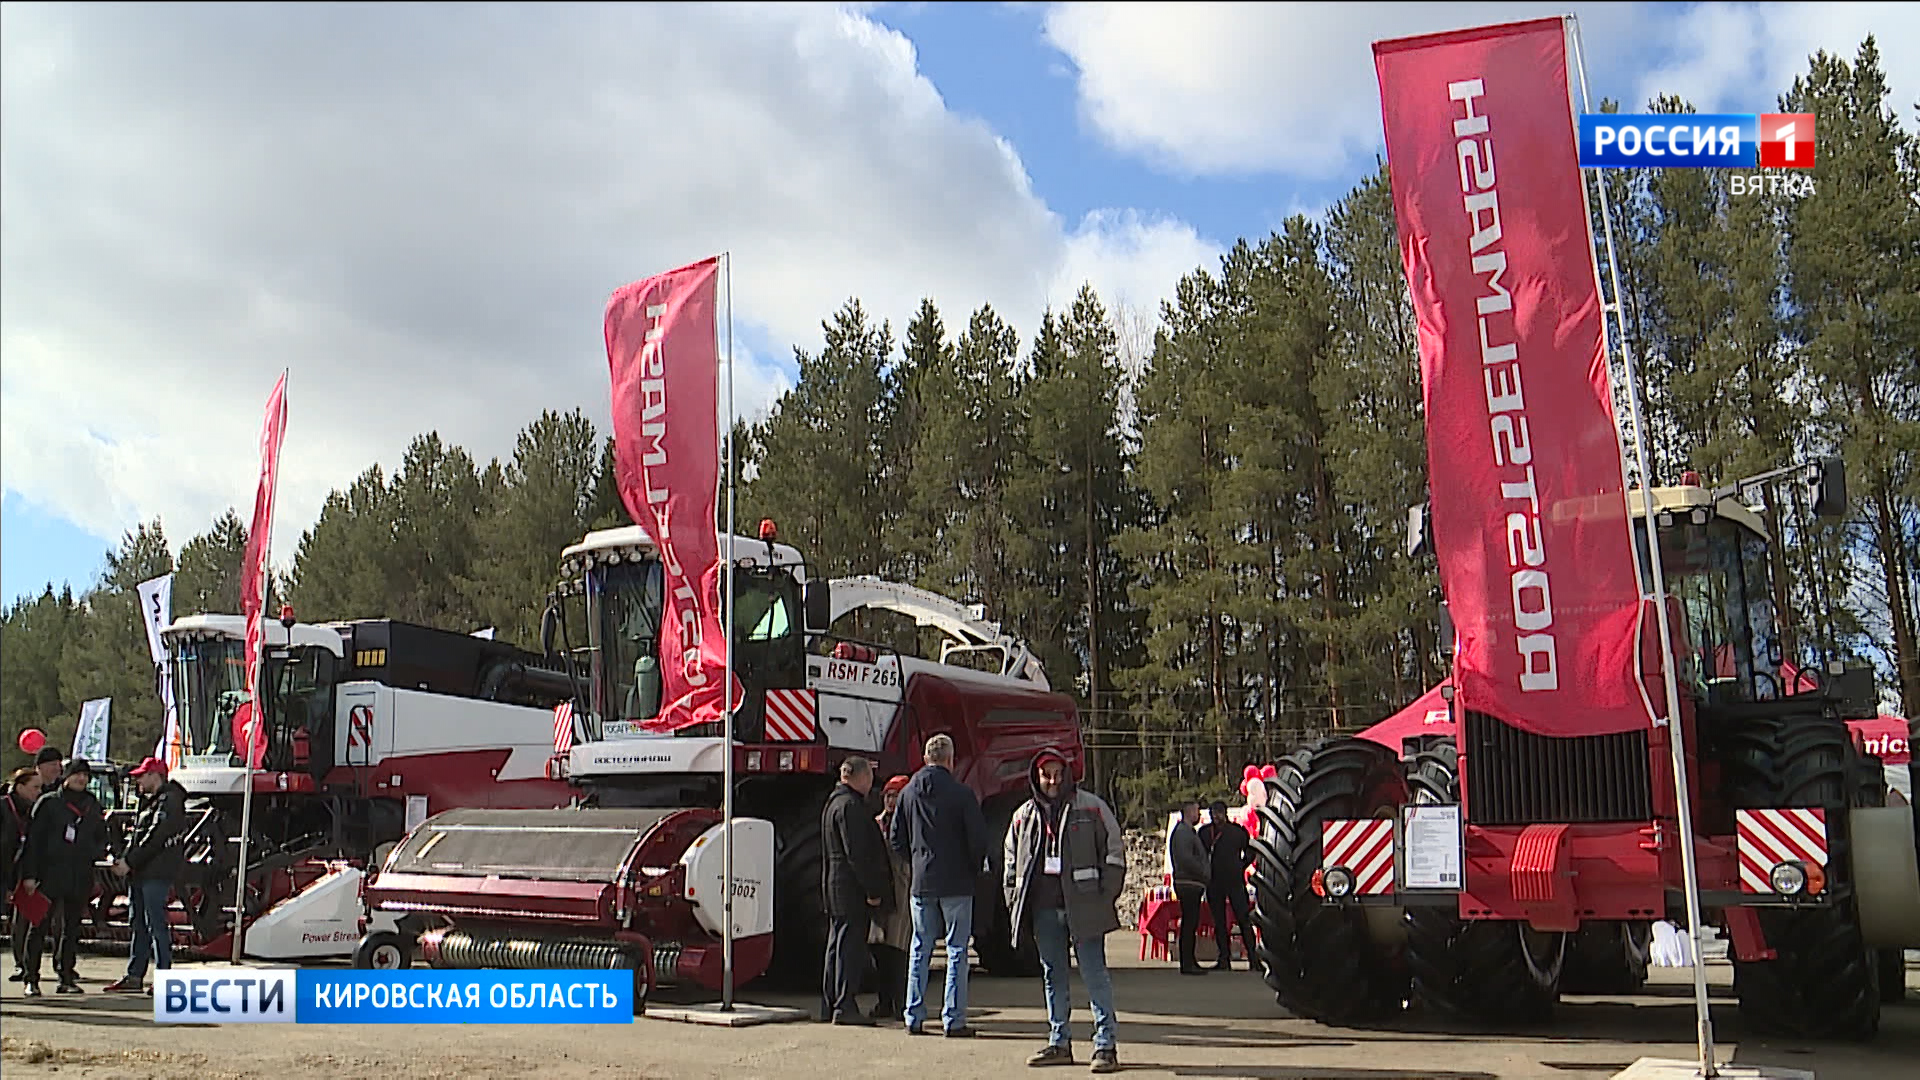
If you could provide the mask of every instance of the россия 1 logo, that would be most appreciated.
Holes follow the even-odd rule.
[[[1579,119],[1579,155],[1582,168],[1680,168],[1781,169],[1784,173],[1730,177],[1730,195],[1747,195],[1769,190],[1800,196],[1814,193],[1810,171],[1816,166],[1815,121],[1813,114],[1582,114]]]

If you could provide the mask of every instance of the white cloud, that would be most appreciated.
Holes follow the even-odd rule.
[[[1679,47],[1675,55],[1641,77],[1638,100],[1643,102],[1661,92],[1679,95],[1704,112],[1770,112],[1795,78],[1805,73],[1810,55],[1823,49],[1852,63],[1864,38],[1874,34],[1890,89],[1888,104],[1908,131],[1920,130],[1914,104],[1920,99],[1920,7],[1909,4],[1855,3],[1778,3],[1759,5],[1707,3],[1686,11],[1670,34]]]
[[[734,257],[740,412],[761,412],[787,382],[787,342],[816,348],[820,321],[850,295],[899,323],[925,294],[955,313],[991,301],[1029,335],[1043,304],[1082,277],[1144,305],[1217,250],[1180,223],[1096,213],[1070,230],[1033,191],[1017,153],[982,122],[948,111],[905,39],[849,9],[789,4],[707,6],[620,7],[8,6],[0,18],[0,159],[7,297],[0,315],[0,478],[5,488],[106,538],[158,514],[177,544],[230,504],[249,513],[262,404],[281,368],[292,369],[275,552],[284,564],[327,493],[376,460],[391,471],[412,435],[432,428],[484,459],[510,453],[515,432],[544,408],[581,408],[608,429],[607,378],[600,321],[607,295],[623,283],[725,249]]]
[[[1366,166],[1382,139],[1378,90],[1370,44],[1374,41],[1469,26],[1562,15],[1570,8],[1566,3],[1491,3],[1456,6],[1414,3],[1345,4],[1077,3],[1051,5],[1044,23],[1046,38],[1076,64],[1082,120],[1114,147],[1181,175],[1234,175],[1276,170],[1309,179],[1349,179]],[[1587,55],[1596,64],[1636,25],[1642,4],[1572,4],[1580,16]]]

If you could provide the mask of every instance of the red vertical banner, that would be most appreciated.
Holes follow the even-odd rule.
[[[264,641],[264,609],[269,570],[270,536],[277,479],[277,462],[285,431],[287,373],[283,371],[269,398],[260,441],[261,466],[252,520],[245,551],[241,577],[242,610],[245,620],[245,648],[248,703],[234,715],[234,745],[237,753],[244,749],[249,768],[259,768],[266,749],[266,731],[257,682],[262,669]]]
[[[661,641],[662,705],[658,716],[642,723],[646,729],[665,732],[723,719],[726,640],[719,610],[721,557],[716,518],[719,479],[717,293],[719,260],[717,256],[631,284],[613,294],[605,314],[605,339],[611,374],[617,484],[627,511],[656,544],[663,568],[665,593]],[[737,708],[743,696],[736,679],[732,700]]]
[[[1635,642],[1640,590],[1628,525],[1621,444],[1612,411],[1590,223],[1578,160],[1563,21],[1551,18],[1374,44],[1402,259],[1416,313],[1425,405],[1434,538],[1442,582],[1458,632],[1455,683],[1461,704],[1542,736],[1578,736],[1645,728],[1650,719],[1640,691]]]

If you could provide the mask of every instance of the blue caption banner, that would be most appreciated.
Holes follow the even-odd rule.
[[[1582,114],[1579,119],[1579,154],[1581,167],[1630,168],[1755,168],[1758,156],[1759,120],[1757,114]]]
[[[305,970],[241,968],[208,968],[159,971],[154,996],[154,1020],[165,1023],[440,1024],[632,1024],[634,996],[633,973],[620,970]]]

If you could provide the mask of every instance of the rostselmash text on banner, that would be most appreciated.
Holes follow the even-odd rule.
[[[369,1024],[630,1024],[633,1020],[634,987],[632,971],[558,970],[314,970],[234,968],[179,969],[158,972],[154,995],[154,1020],[159,1023],[229,1024],[238,1023]]]

